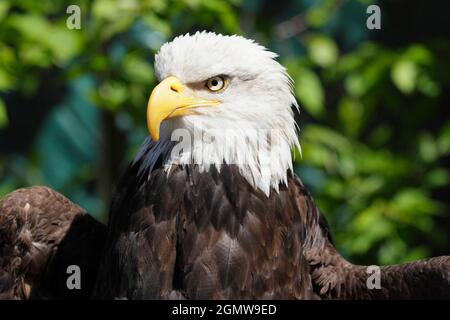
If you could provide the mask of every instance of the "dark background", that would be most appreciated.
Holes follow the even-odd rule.
[[[450,254],[449,182],[450,178],[450,120],[447,114],[450,107],[450,1],[403,1],[311,0],[273,1],[239,0],[115,1],[111,0],[75,1],[1,0],[0,5],[0,196],[20,187],[39,184],[51,186],[90,211],[98,219],[105,221],[109,201],[116,181],[147,135],[145,119],[146,101],[154,85],[153,57],[161,44],[177,35],[203,29],[229,34],[240,34],[256,40],[277,53],[296,83],[295,91],[301,107],[299,137],[304,157],[295,156],[296,170],[330,221],[337,247],[346,257],[357,263],[396,263],[434,255]],[[69,30],[66,25],[67,7],[75,3],[81,7],[81,30]],[[370,30],[366,27],[367,7],[376,3],[381,9],[381,30]]]

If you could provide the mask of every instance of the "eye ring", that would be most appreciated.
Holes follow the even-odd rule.
[[[222,76],[214,76],[206,81],[205,85],[209,90],[213,92],[217,92],[221,91],[225,89],[227,84],[227,80]]]

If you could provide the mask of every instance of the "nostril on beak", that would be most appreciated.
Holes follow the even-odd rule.
[[[171,90],[177,93],[179,93],[179,89],[174,85],[171,85],[170,88]]]

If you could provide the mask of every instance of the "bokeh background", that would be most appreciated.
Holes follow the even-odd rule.
[[[447,114],[450,107],[450,44],[449,27],[450,1],[421,1],[295,0],[289,1],[223,0],[115,0],[71,1],[1,0],[0,6],[0,196],[20,187],[35,185],[51,186],[88,210],[99,219],[105,221],[109,203],[116,181],[146,135],[145,111],[147,99],[155,83],[152,57],[162,44],[177,35],[204,29],[229,34],[240,34],[254,39],[278,53],[295,81],[295,92],[301,106],[299,138],[303,149],[303,158],[296,157],[296,171],[308,187],[330,222],[337,247],[351,262],[386,264],[450,253],[449,181],[450,177],[450,120]],[[366,28],[367,6],[376,3],[381,7],[381,30],[370,30]],[[68,30],[66,8],[73,3],[81,7],[81,30]]]

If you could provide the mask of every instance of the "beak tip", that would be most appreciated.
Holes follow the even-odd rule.
[[[159,139],[159,132],[156,132],[152,130],[151,129],[150,134],[151,136],[154,141],[157,142]]]

